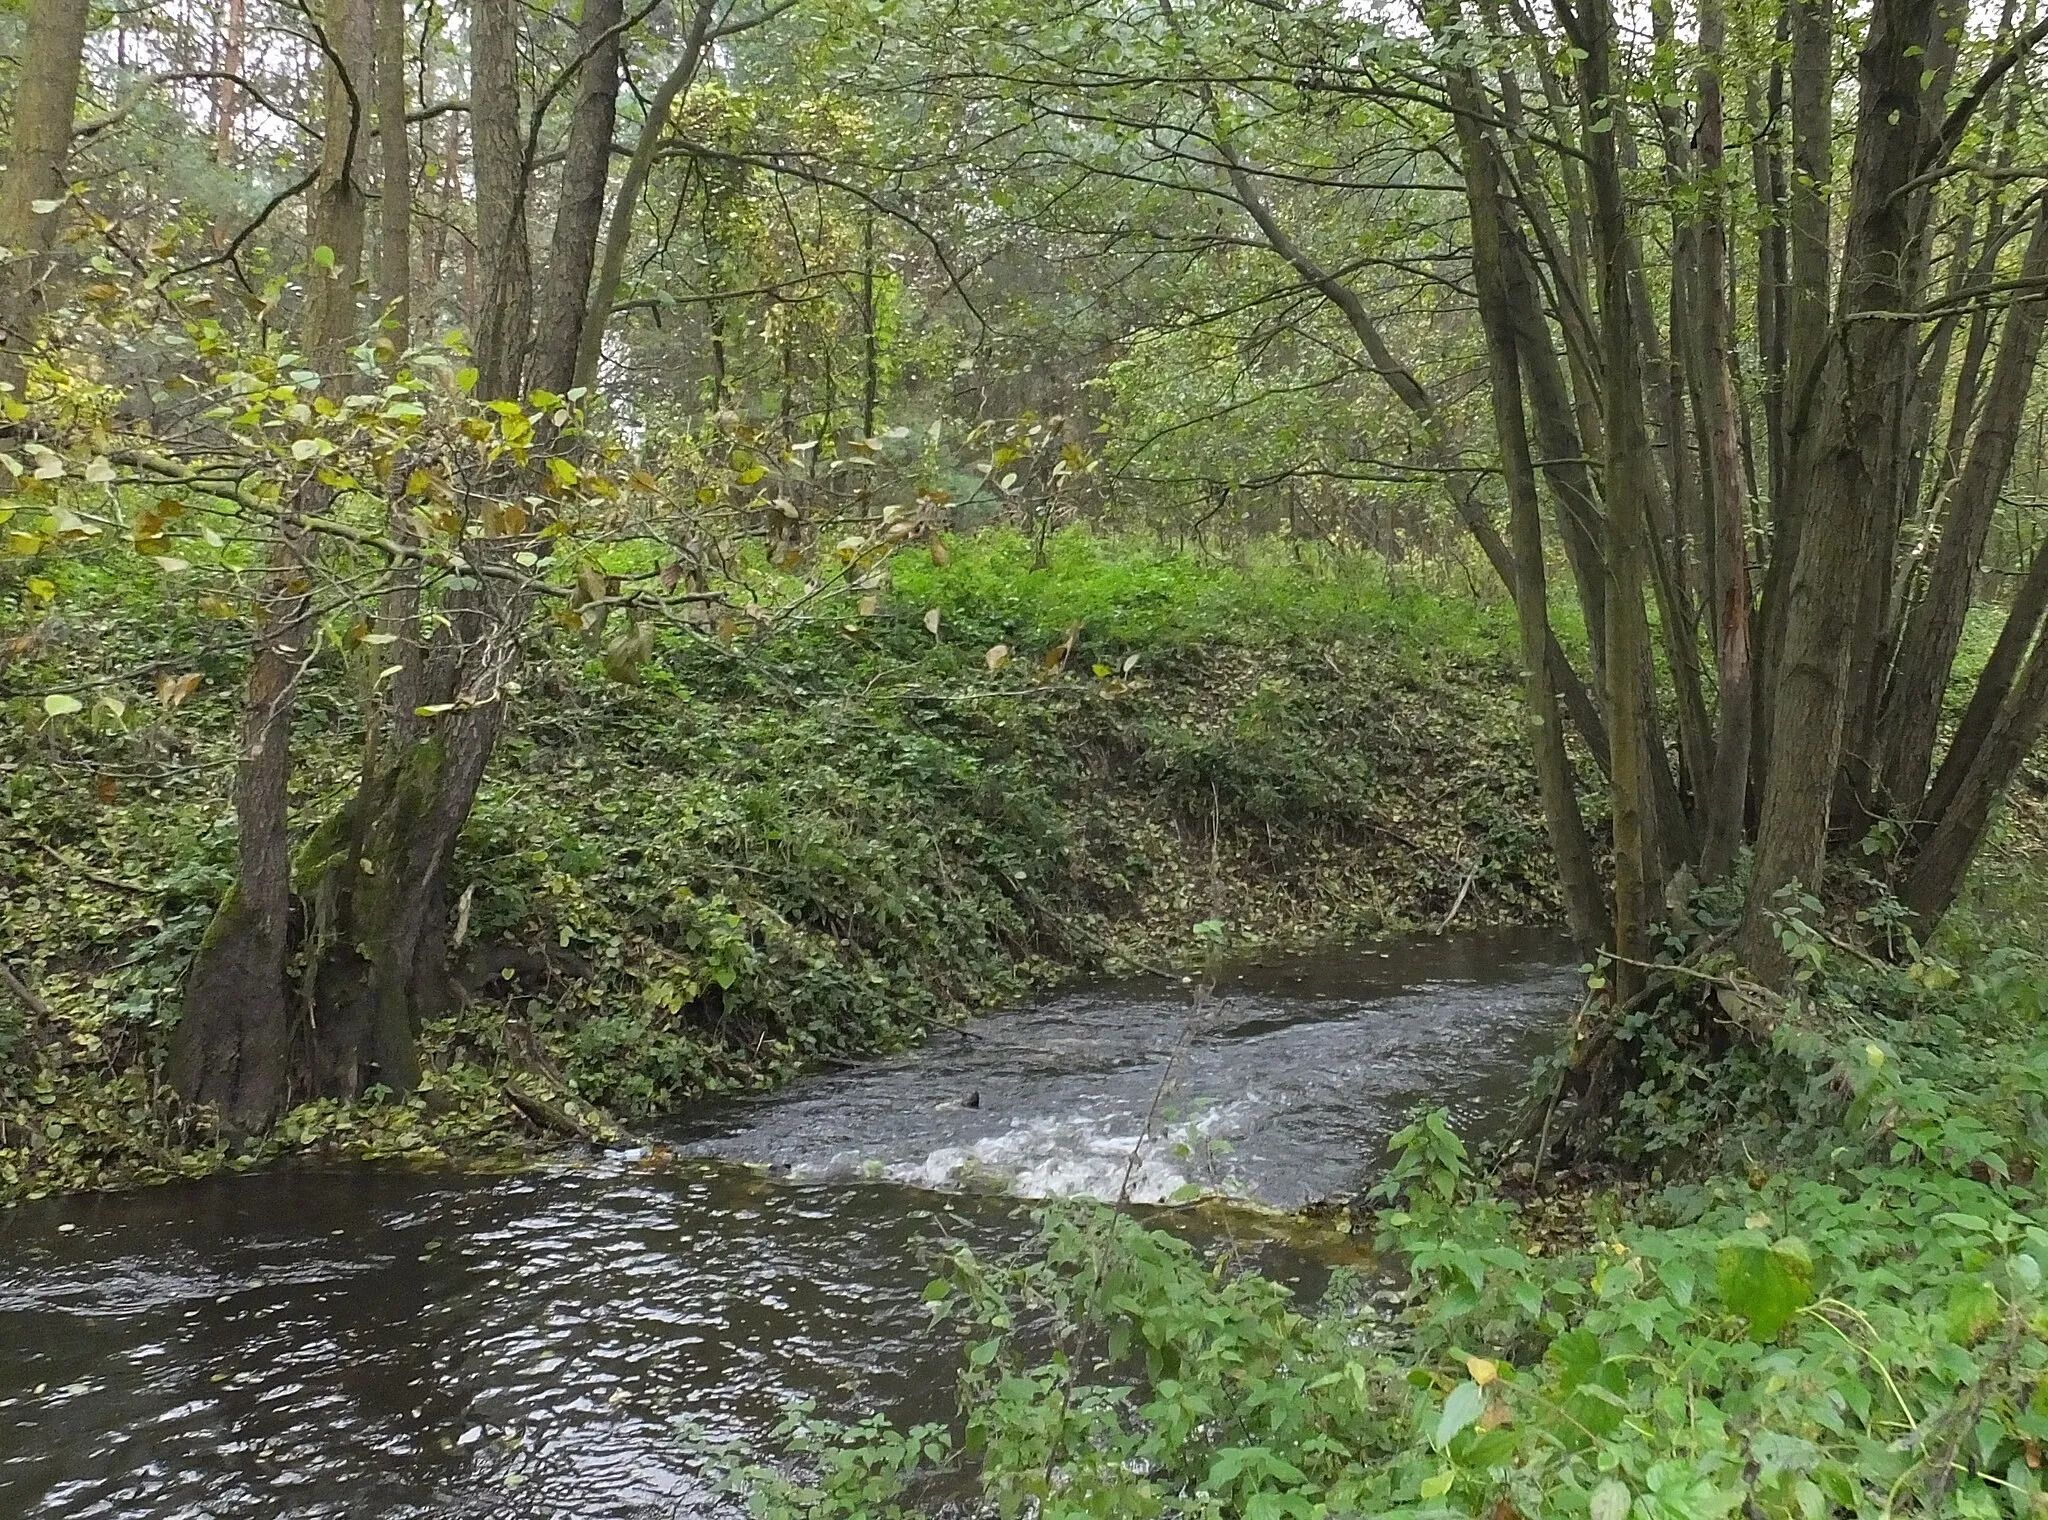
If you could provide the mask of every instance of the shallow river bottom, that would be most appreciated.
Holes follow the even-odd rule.
[[[1031,1199],[1079,1195],[1161,1203],[1194,1192],[1286,1206],[1354,1188],[1373,1172],[1384,1138],[1416,1104],[1443,1103],[1469,1132],[1504,1118],[1533,1060],[1554,1042],[1573,993],[1567,950],[1552,936],[1518,933],[1397,941],[1233,970],[1210,997],[1163,979],[1083,987],[985,1020],[906,1055],[813,1080],[766,1099],[706,1105],[669,1126],[671,1149],[484,1177],[378,1168],[279,1171],[129,1194],[52,1201],[0,1215],[0,1516],[131,1517],[497,1516],[599,1520],[717,1514],[677,1424],[759,1450],[790,1400],[925,1419],[949,1413],[953,1343],[925,1328],[930,1242],[952,1238],[1000,1253],[1031,1238]],[[1161,1212],[1162,1220],[1206,1240],[1256,1233],[1224,1209]],[[1288,1277],[1317,1277],[1313,1252],[1253,1241],[1252,1254]]]

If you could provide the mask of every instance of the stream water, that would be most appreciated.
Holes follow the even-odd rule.
[[[986,1019],[903,1056],[816,1078],[770,1098],[708,1105],[669,1126],[664,1149],[489,1176],[374,1168],[286,1170],[126,1194],[49,1201],[0,1214],[0,1517],[553,1517],[598,1520],[716,1514],[677,1423],[759,1449],[789,1400],[924,1419],[949,1413],[954,1345],[926,1329],[927,1241],[947,1237],[1002,1252],[1030,1239],[1030,1200],[1072,1194],[1160,1203],[1194,1190],[1285,1206],[1353,1188],[1372,1173],[1385,1137],[1418,1102],[1445,1103],[1468,1132],[1503,1118],[1532,1061],[1555,1040],[1574,990],[1566,949],[1540,933],[1402,940],[1233,970],[1210,997],[1163,978],[1086,987]],[[1162,1214],[1168,1225],[1210,1235],[1230,1224],[1215,1209]],[[1315,1262],[1270,1246],[1274,1270],[1313,1277]]]

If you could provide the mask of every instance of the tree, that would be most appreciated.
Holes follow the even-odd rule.
[[[29,7],[29,22],[13,106],[13,134],[6,173],[0,180],[0,383],[12,385],[18,399],[34,322],[43,304],[50,257],[57,244],[67,192],[66,167],[70,154],[89,13],[87,0],[42,0]]]

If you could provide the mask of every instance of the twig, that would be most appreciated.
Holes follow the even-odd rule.
[[[47,1021],[54,1017],[51,1010],[12,970],[4,959],[0,959],[0,984],[15,996],[34,1017]]]
[[[34,842],[46,854],[81,878],[107,888],[145,897],[158,896],[158,889],[150,886],[132,883],[101,875],[73,861],[45,841],[39,839]]]
[[[1436,934],[1440,936],[1446,931],[1459,912],[1476,877],[1479,868],[1476,863],[1467,874],[1449,910],[1436,929]]]

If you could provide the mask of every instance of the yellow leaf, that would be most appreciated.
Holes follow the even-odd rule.
[[[61,538],[72,537],[87,538],[99,536],[103,530],[97,525],[88,523],[66,508],[57,507],[51,509],[50,516],[55,535]]]
[[[159,675],[156,680],[155,689],[158,702],[167,710],[174,710],[195,692],[203,681],[203,675],[197,671],[173,678],[168,673]]]

